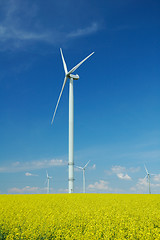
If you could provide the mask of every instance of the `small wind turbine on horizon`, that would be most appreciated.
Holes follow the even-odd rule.
[[[73,80],[77,80],[79,79],[79,75],[73,75],[73,71],[74,73],[76,69],[92,55],[95,53],[93,52],[74,67],[68,72],[66,63],[63,55],[61,47],[60,49],[61,55],[64,69],[65,73],[65,76],[61,91],[56,105],[51,123],[52,125],[55,117],[55,116],[59,103],[60,99],[64,89],[66,83],[68,78],[70,79],[69,86],[69,149],[68,172],[69,177],[68,178],[69,184],[68,189],[69,193],[73,193],[74,191],[74,105],[73,86]]]
[[[52,179],[52,177],[48,175],[48,172],[46,170],[47,180],[46,178],[47,186],[47,194],[49,194],[49,189],[50,183],[49,185],[50,181],[49,183],[50,179]]]
[[[83,193],[87,192],[86,191],[85,186],[85,172],[86,168],[88,165],[90,161],[90,159],[84,167],[76,166],[78,168],[82,170],[83,172]]]
[[[155,176],[154,175],[156,174],[150,174],[147,169],[145,165],[144,166],[146,173],[145,179],[146,178],[147,178],[149,185],[149,194],[151,194],[150,181],[151,175]]]

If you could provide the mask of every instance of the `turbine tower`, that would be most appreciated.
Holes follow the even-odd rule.
[[[83,193],[87,192],[86,191],[85,186],[85,172],[86,168],[88,165],[90,161],[90,159],[84,167],[81,167],[77,166],[77,168],[81,169],[83,172]]]
[[[51,124],[53,124],[53,123],[55,116],[59,103],[61,96],[68,78],[70,79],[69,86],[69,149],[68,172],[69,176],[68,178],[69,184],[68,189],[69,193],[73,193],[74,191],[74,105],[73,86],[73,80],[78,80],[79,78],[78,74],[74,75],[72,74],[77,68],[93,54],[95,53],[93,52],[78,64],[74,67],[68,72],[66,63],[63,56],[62,49],[60,49],[62,59],[65,73],[65,76],[61,91],[55,109],[52,120]]]
[[[144,165],[146,173],[147,173],[145,177],[146,178],[147,178],[149,185],[149,194],[151,194],[150,181],[151,175],[155,176],[154,175],[156,174],[150,174],[147,169],[145,165]]]
[[[47,171],[46,170],[47,177],[46,182],[47,180],[47,194],[49,194],[49,183],[50,179],[51,179],[53,178],[49,176]]]

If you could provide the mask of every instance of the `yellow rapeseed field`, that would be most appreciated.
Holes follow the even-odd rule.
[[[160,195],[112,194],[45,194],[43,195],[0,195],[0,239],[76,239],[94,239],[141,239],[160,239]]]

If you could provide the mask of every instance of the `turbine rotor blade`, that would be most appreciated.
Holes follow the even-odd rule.
[[[84,59],[78,64],[70,70],[67,74],[68,77],[69,75],[69,74],[73,73],[78,67],[92,55],[95,53],[93,51],[91,54]]]
[[[65,60],[64,59],[63,53],[61,47],[60,50],[63,63],[65,74],[66,76],[68,72]]]
[[[149,173],[145,165],[144,166],[147,174],[149,174]]]
[[[88,165],[90,161],[90,159],[85,166],[83,168],[85,169]]]
[[[55,109],[52,119],[51,123],[52,125],[55,117],[55,116],[59,103],[63,90],[66,83],[68,77],[65,77],[64,80],[62,88],[58,99],[57,104],[55,108]]]
[[[83,168],[82,167],[77,166],[75,167],[80,169],[83,170]]]

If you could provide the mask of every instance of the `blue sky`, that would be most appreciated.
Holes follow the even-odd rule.
[[[87,192],[124,193],[148,193],[148,184],[145,178],[145,163],[150,173],[157,174],[151,177],[151,193],[160,193],[160,39],[160,2],[156,0],[139,1],[135,0],[103,0],[59,1],[25,0],[7,0],[0,2],[0,108],[0,194],[17,193],[46,193],[46,169],[53,178],[51,182],[51,193],[58,193],[67,192],[68,184],[68,84],[66,84],[53,125],[51,127],[51,121],[55,106],[63,83],[64,73],[60,52],[61,46],[69,70],[92,52],[96,53],[82,65],[75,73],[79,75],[80,79],[74,82],[74,116],[75,122],[74,155],[75,165],[83,166],[90,160],[86,173],[86,182]],[[82,172],[75,168],[75,192],[82,192]]]

